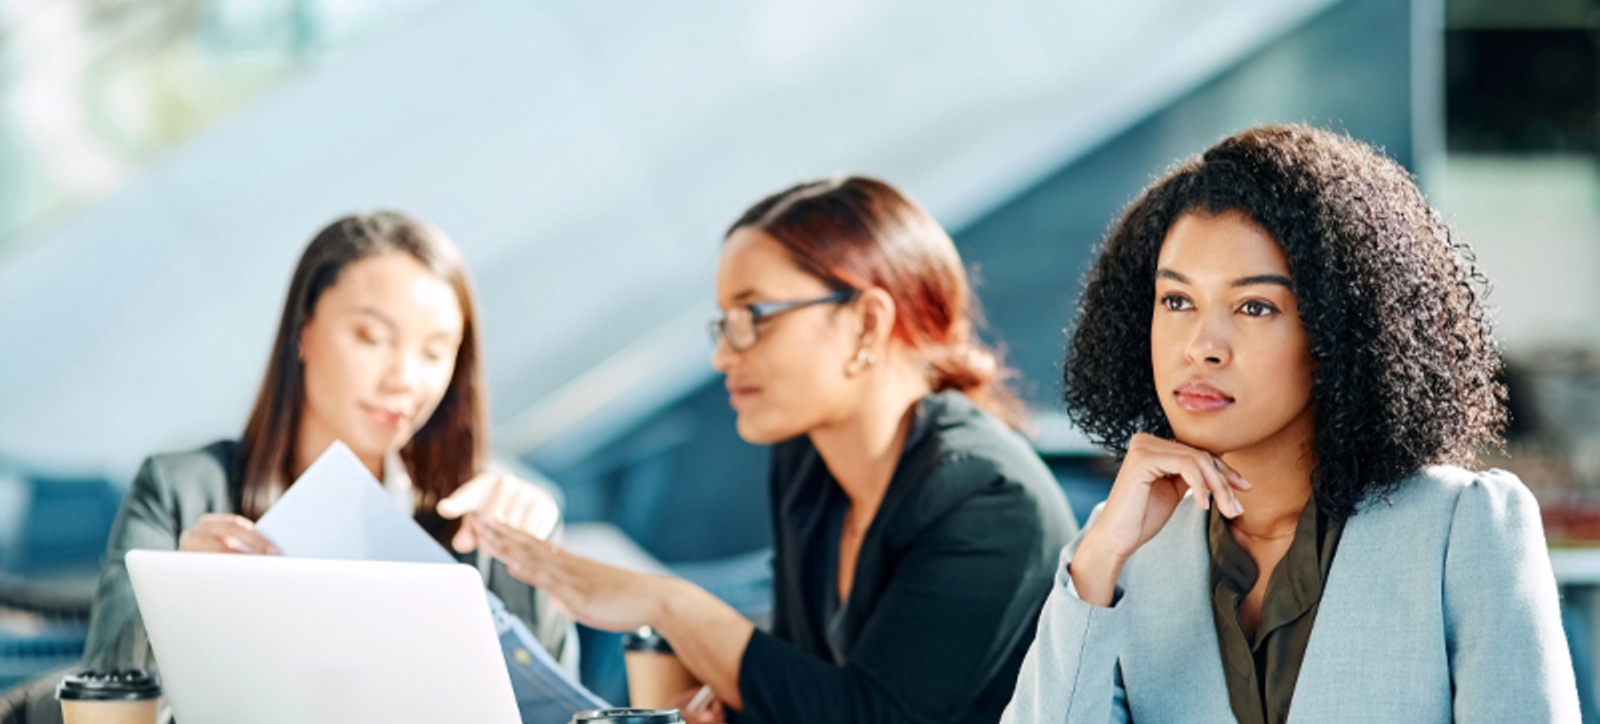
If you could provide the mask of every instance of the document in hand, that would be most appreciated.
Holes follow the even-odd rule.
[[[397,507],[370,472],[342,442],[334,442],[257,522],[257,530],[273,541],[287,557],[455,564],[457,560]],[[574,711],[608,707],[606,703],[569,675],[543,648],[522,621],[509,613],[496,595],[485,590],[524,724],[565,723]]]
[[[302,474],[288,490],[257,522],[257,530],[274,542],[287,557],[429,563],[457,563],[456,559],[399,509],[371,473],[344,443],[336,441]]]

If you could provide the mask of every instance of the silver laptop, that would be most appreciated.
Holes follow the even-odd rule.
[[[463,565],[320,560],[260,556],[134,551],[127,555],[127,568],[175,718],[182,724],[275,724],[329,722],[437,723],[448,722],[519,723],[518,709],[478,571]]]

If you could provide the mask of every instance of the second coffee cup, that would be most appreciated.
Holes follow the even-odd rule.
[[[127,670],[89,670],[66,675],[57,686],[56,696],[61,703],[63,724],[155,724],[158,716],[158,705],[162,690],[158,679],[150,672],[140,669]]]
[[[664,708],[674,706],[675,700],[701,684],[679,661],[668,642],[650,627],[642,627],[636,631],[624,634],[622,640],[631,706],[639,708]]]

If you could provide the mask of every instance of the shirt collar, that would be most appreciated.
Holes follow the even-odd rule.
[[[409,516],[415,513],[415,499],[413,485],[407,469],[398,451],[392,451],[386,454],[384,462],[384,473],[382,484],[390,499],[404,512]]]

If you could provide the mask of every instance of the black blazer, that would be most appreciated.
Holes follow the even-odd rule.
[[[756,631],[739,666],[739,687],[745,705],[738,722],[797,723],[995,722],[1009,700],[1021,662],[1032,640],[1040,608],[1051,588],[1059,550],[1075,535],[1077,527],[1058,483],[1026,441],[957,392],[930,394],[920,402],[884,501],[863,539],[851,592],[834,625],[837,648],[829,643],[828,598],[837,570],[837,517],[847,500],[807,437],[774,446],[770,479],[775,538],[774,621],[771,633]]]

